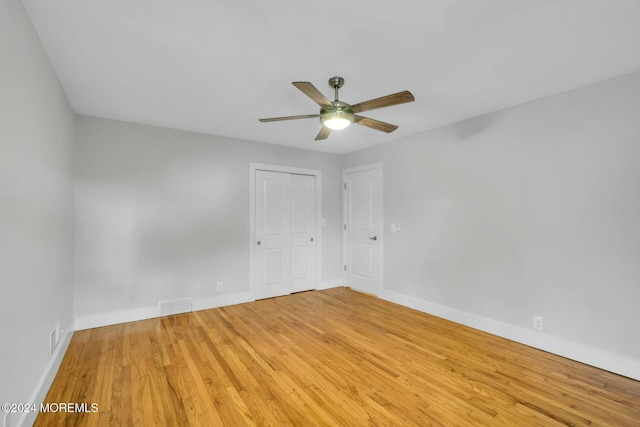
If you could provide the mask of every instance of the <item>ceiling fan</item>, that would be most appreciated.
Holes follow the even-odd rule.
[[[335,90],[335,101],[329,101],[311,82],[292,82],[293,85],[314,101],[321,107],[319,114],[301,115],[259,119],[260,122],[268,122],[312,118],[319,118],[323,126],[314,140],[324,140],[330,135],[331,131],[343,129],[353,123],[365,126],[388,133],[393,132],[398,126],[358,115],[358,113],[414,101],[414,97],[408,90],[351,105],[338,99],[338,90],[344,85],[344,78],[336,76],[329,79],[329,86]]]

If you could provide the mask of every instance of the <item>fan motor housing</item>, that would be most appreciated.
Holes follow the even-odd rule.
[[[341,101],[336,100],[332,102],[333,107],[321,107],[320,114],[330,113],[333,112],[340,113],[344,112],[344,113],[353,115],[353,109],[351,105]]]
[[[351,122],[355,121],[354,120],[353,115],[353,109],[350,105],[340,101],[332,101],[333,107],[325,107],[321,108],[320,113],[323,116],[327,115],[331,115],[334,117],[339,117],[347,119]],[[321,121],[322,123],[322,116]]]

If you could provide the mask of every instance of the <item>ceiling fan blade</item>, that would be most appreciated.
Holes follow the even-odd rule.
[[[398,128],[398,126],[362,116],[354,115],[354,122],[360,125],[366,126],[376,130],[382,131],[388,133],[392,132]]]
[[[316,140],[323,140],[328,138],[332,130],[325,126],[322,126],[321,130],[320,130],[315,139]]]
[[[259,119],[260,122],[271,122],[278,121],[293,120],[297,119],[314,118],[318,118],[322,116],[319,114],[311,114],[309,115],[285,116],[286,117],[265,118]]]
[[[358,113],[375,109],[411,102],[415,100],[414,96],[408,91],[403,91],[397,93],[366,101],[356,104],[352,106],[354,113]]]
[[[292,84],[318,104],[322,107],[331,107],[333,106],[329,100],[310,82],[292,82]]]

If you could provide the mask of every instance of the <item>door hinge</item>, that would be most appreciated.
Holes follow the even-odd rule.
[[[344,226],[344,230],[348,229],[347,228],[346,223]]]
[[[344,271],[346,271],[347,267],[348,266],[344,265]]]
[[[346,189],[347,187],[346,183],[343,183],[343,189],[347,190]]]

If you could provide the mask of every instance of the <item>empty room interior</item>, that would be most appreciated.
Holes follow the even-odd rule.
[[[640,2],[633,0],[491,0],[270,2],[197,0],[85,1],[0,0],[0,397],[0,427],[36,425],[246,425],[639,426],[640,417]]]

